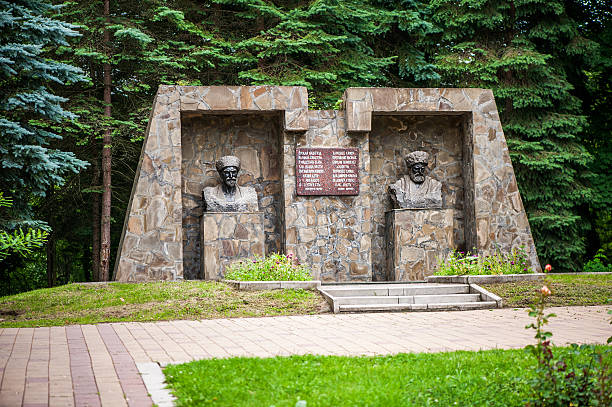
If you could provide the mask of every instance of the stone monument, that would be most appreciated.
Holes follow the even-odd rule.
[[[236,185],[240,168],[240,158],[231,155],[222,157],[216,162],[215,166],[221,180],[220,184],[214,187],[205,187],[202,194],[204,210],[201,222],[201,244],[202,250],[201,275],[208,280],[222,279],[226,267],[233,262],[240,259],[256,255],[264,256],[264,215],[259,210],[257,194],[253,187]]]
[[[487,89],[453,88],[347,88],[340,110],[308,110],[308,89],[297,86],[159,86],[146,131],[115,263],[114,280],[129,282],[207,278],[220,279],[225,262],[237,257],[276,252],[293,253],[300,262],[310,267],[314,278],[327,282],[363,282],[396,279],[419,279],[431,272],[437,256],[449,248],[474,248],[483,255],[525,247],[531,269],[541,270],[492,91]],[[415,151],[425,151],[429,156],[427,168],[421,153],[413,155],[407,172],[403,160]],[[239,157],[221,160],[228,174],[218,174],[214,163],[228,155]],[[395,259],[401,267],[390,269],[388,259]]]
[[[444,258],[452,247],[453,241],[453,209],[442,209],[442,184],[426,174],[430,154],[424,151],[413,151],[405,157],[408,174],[389,186],[388,191],[394,208],[386,214],[386,229],[385,233],[387,254],[387,263],[388,279],[394,281],[423,280],[425,276],[433,274],[438,258]]]

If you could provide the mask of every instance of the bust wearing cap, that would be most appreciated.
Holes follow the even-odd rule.
[[[389,187],[389,192],[394,208],[398,209],[405,208],[442,208],[441,187],[441,183],[434,179],[425,175],[428,163],[429,155],[426,151],[415,151],[407,155],[405,159],[409,173],[401,178]]]
[[[223,156],[215,164],[221,179],[221,184],[215,187],[205,187],[203,191],[204,210],[207,212],[254,212],[259,210],[256,191],[253,187],[241,186],[237,186],[237,177],[240,170],[240,161],[238,157],[232,156]]]

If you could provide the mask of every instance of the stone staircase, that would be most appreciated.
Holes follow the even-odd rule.
[[[337,284],[322,285],[319,290],[329,303],[334,313],[347,312],[392,311],[439,311],[502,308],[502,299],[475,284],[449,284],[416,282],[389,283]]]

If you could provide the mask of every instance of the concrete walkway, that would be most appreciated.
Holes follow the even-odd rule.
[[[350,355],[374,355],[404,352],[431,352],[501,348],[519,348],[533,342],[533,331],[524,329],[531,321],[525,310],[497,309],[459,312],[385,313],[246,318],[196,321],[173,321],[149,323],[122,323],[42,328],[0,328],[0,406],[152,406],[151,394],[159,405],[156,391],[150,367],[199,359],[244,356],[264,357],[299,354]],[[548,309],[558,315],[549,324],[555,345],[574,343],[604,343],[612,333],[606,306],[591,307],[563,307]]]

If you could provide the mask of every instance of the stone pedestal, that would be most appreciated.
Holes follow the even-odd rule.
[[[201,275],[206,280],[218,280],[223,278],[227,266],[237,260],[250,257],[256,255],[263,256],[265,239],[264,230],[264,212],[206,212],[202,215],[201,224],[201,244],[202,250]]]
[[[386,256],[388,280],[393,281],[410,281],[421,280],[434,273],[438,258],[444,258],[454,247],[453,221],[456,209],[396,209],[385,213],[386,219],[385,233],[386,249]]]

